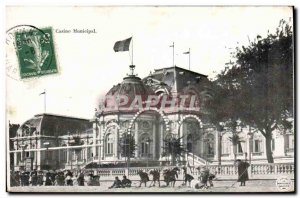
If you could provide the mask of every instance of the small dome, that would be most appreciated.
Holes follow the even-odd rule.
[[[144,105],[147,100],[149,95],[154,95],[154,93],[151,88],[144,84],[141,79],[132,73],[133,74],[127,76],[127,77],[123,78],[123,82],[113,86],[108,92],[105,97],[104,104],[100,104],[100,106],[103,105],[103,111],[105,112],[120,111],[137,111],[139,107],[137,106],[133,108],[129,108],[132,104],[136,104],[141,101]],[[133,101],[136,100],[135,102]]]

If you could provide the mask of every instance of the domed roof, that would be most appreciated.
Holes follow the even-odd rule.
[[[100,104],[100,106],[103,105],[103,111],[105,112],[124,111],[137,111],[139,107],[137,106],[130,106],[135,103],[142,102],[144,105],[147,100],[149,95],[154,95],[154,93],[151,88],[144,84],[140,78],[133,74],[133,70],[132,73],[126,77],[124,77],[122,82],[118,84],[113,86],[108,92],[105,97],[104,104]],[[130,107],[135,107],[133,108],[128,108]]]

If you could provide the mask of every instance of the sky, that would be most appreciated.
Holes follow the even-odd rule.
[[[65,115],[90,119],[94,114],[94,109],[98,107],[99,101],[112,86],[121,82],[129,71],[128,67],[131,63],[130,52],[113,52],[114,42],[133,36],[133,47],[135,70],[139,77],[144,77],[155,69],[172,66],[172,50],[169,46],[175,42],[175,65],[188,69],[188,56],[182,53],[191,49],[191,70],[208,76],[212,78],[225,67],[225,63],[231,60],[230,54],[236,46],[248,45],[258,34],[263,37],[267,35],[267,31],[274,32],[279,23],[280,19],[292,20],[292,9],[287,7],[152,7],[69,7],[7,6],[6,11],[6,29],[21,24],[30,24],[39,28],[52,27],[54,36],[54,41],[57,63],[59,67],[58,74],[23,80],[6,77],[6,108],[7,118],[12,123],[22,123],[36,114],[44,112],[44,96],[38,94],[46,90],[46,99],[47,113]],[[95,29],[97,34],[69,33],[55,33],[59,30],[71,30],[76,29]],[[6,53],[13,53],[7,49]]]

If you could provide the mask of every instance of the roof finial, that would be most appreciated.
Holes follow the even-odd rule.
[[[136,65],[132,65],[128,66],[130,67],[130,75],[128,76],[135,76],[134,72],[135,66]]]

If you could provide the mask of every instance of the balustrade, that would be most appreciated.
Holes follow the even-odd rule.
[[[262,175],[274,175],[275,177],[279,174],[292,175],[294,174],[294,164],[288,163],[275,163],[271,164],[252,164],[249,168],[249,172],[251,178],[251,176]],[[217,177],[224,176],[237,176],[237,166],[233,165],[207,165],[209,166],[205,166],[210,170],[211,173],[216,173]],[[127,175],[127,174],[128,169],[124,167],[125,168],[100,168],[94,169],[99,175],[103,177],[116,176],[120,176]],[[160,166],[158,167],[133,167],[129,168],[129,176],[137,176],[139,171],[142,170],[146,172],[148,172],[152,169],[156,169],[160,170],[161,174],[164,167]],[[193,171],[193,175],[199,175],[200,171],[196,169],[193,169],[196,171]],[[181,176],[183,173],[182,169],[179,173]],[[172,167],[167,167],[170,168],[174,168]]]

